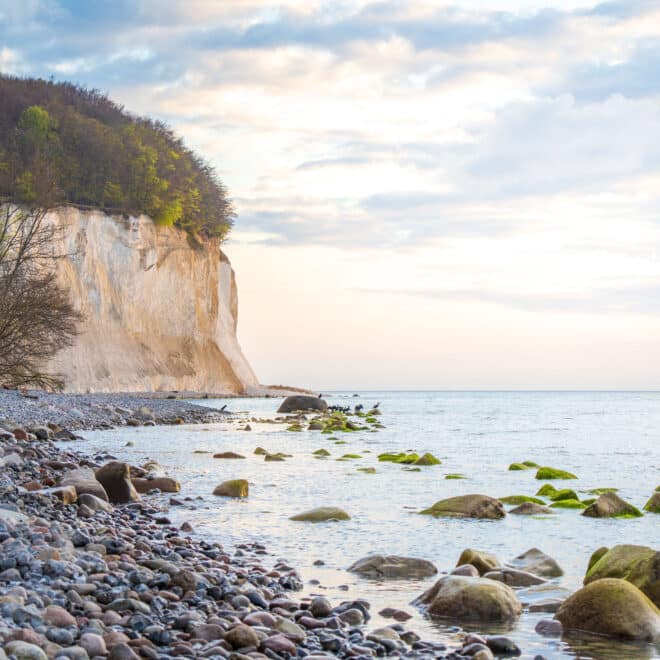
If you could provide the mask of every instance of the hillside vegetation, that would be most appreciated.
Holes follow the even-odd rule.
[[[101,209],[114,213],[147,214],[158,224],[178,227],[199,238],[225,237],[232,226],[234,213],[225,188],[211,166],[196,155],[162,122],[131,115],[103,94],[68,83],[0,76],[0,197],[30,206],[70,204]]]

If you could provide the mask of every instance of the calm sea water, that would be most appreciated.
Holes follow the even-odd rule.
[[[514,494],[534,495],[543,482],[535,481],[534,471],[508,472],[509,463],[527,460],[568,470],[578,475],[578,481],[554,482],[581,491],[597,487],[618,487],[623,498],[641,508],[660,483],[660,393],[542,392],[359,392],[359,399],[348,392],[327,395],[328,402],[344,405],[381,403],[383,430],[335,435],[347,444],[338,445],[320,432],[287,432],[284,426],[252,424],[252,432],[238,430],[250,417],[274,417],[279,399],[207,400],[209,406],[225,405],[235,414],[233,422],[211,425],[119,429],[87,434],[89,451],[105,450],[136,465],[151,457],[182,482],[182,495],[203,496],[196,509],[173,507],[170,516],[175,522],[190,521],[197,532],[229,546],[248,541],[262,541],[276,557],[284,557],[299,568],[304,579],[321,581],[307,587],[306,593],[323,593],[336,602],[361,595],[372,602],[372,613],[386,606],[402,607],[415,616],[406,625],[424,637],[453,641],[452,630],[427,620],[408,603],[434,581],[377,582],[358,578],[345,570],[350,563],[372,552],[426,557],[444,571],[452,568],[465,547],[495,553],[503,562],[535,546],[557,559],[566,573],[556,584],[572,591],[580,586],[590,555],[597,547],[626,543],[660,546],[660,514],[632,520],[589,520],[573,510],[558,510],[556,516],[539,518],[512,515],[501,521],[474,521],[435,519],[414,513],[440,499],[460,494],[482,493],[498,497]],[[546,615],[526,614],[506,632],[521,646],[527,659],[540,653],[549,658],[660,658],[659,647],[590,640],[568,643],[536,636],[534,624]],[[379,452],[410,450],[437,454],[443,464],[411,473],[396,465],[376,462]],[[337,505],[349,512],[353,520],[341,523],[307,524],[288,521],[290,515],[321,505]],[[229,478],[247,478],[250,483],[250,498],[241,501],[211,496],[215,485]],[[284,462],[268,462],[252,453],[257,446],[293,455]],[[236,451],[247,456],[247,460],[220,460],[193,451]],[[313,450],[327,448],[333,456],[322,461],[312,457]],[[358,460],[336,461],[345,453],[361,454]],[[466,480],[445,480],[448,473],[463,473]],[[363,474],[357,467],[376,467],[377,474]],[[375,616],[372,625],[392,623]],[[318,558],[326,562],[324,567],[313,566]],[[484,633],[499,630],[477,626]]]

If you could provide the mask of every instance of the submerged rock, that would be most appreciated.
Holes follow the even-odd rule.
[[[219,459],[245,459],[246,457],[240,454],[234,452],[228,451],[226,452],[222,452],[214,454],[212,458]]]
[[[615,637],[635,640],[654,641],[660,638],[660,611],[646,595],[629,582],[614,578],[604,578],[587,585],[567,599],[560,607],[555,618],[560,621],[565,631],[580,631]]]
[[[509,511],[509,514],[516,515],[540,515],[555,514],[555,512],[551,509],[533,502],[524,502],[519,506]]]
[[[660,608],[660,552],[649,547],[633,545],[617,545],[610,549],[601,548],[595,552],[590,561],[590,566],[584,578],[584,584],[587,585],[598,580],[608,578],[617,578],[626,580],[638,588]]]
[[[362,558],[350,566],[347,570],[356,573],[369,577],[376,578],[419,578],[428,577],[437,574],[437,569],[430,561],[417,558],[390,555],[386,556],[382,555],[373,555]]]
[[[341,521],[350,520],[349,514],[339,507],[319,507],[296,515],[288,518],[293,521],[320,522],[329,521]]]
[[[595,502],[585,509],[582,515],[589,517],[602,518],[628,518],[641,517],[643,514],[635,507],[622,499],[616,493],[608,492],[599,496]]]
[[[500,581],[512,587],[527,587],[547,583],[547,580],[531,573],[506,567],[487,572],[482,576],[488,579]]]
[[[146,493],[153,489],[157,489],[165,493],[175,493],[180,491],[180,483],[175,479],[167,477],[156,477],[152,479],[140,478],[134,477],[131,480],[138,493]]]
[[[447,618],[462,621],[499,622],[509,622],[516,619],[522,613],[522,606],[514,591],[503,583],[488,579],[450,575],[439,580],[413,603],[424,607],[430,617]]]
[[[421,514],[446,517],[467,518],[492,519],[500,519],[505,517],[506,513],[501,502],[489,496],[478,494],[471,494],[454,497],[439,501],[434,504],[429,508],[421,511]]]
[[[544,501],[536,497],[529,496],[523,495],[513,495],[509,496],[498,498],[502,503],[510,505],[519,505],[525,503],[535,503],[540,505],[544,505],[546,503]]]

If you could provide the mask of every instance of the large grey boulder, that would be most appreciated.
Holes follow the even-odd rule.
[[[442,618],[460,621],[498,622],[509,622],[514,620],[522,613],[522,606],[515,593],[509,586],[497,581],[484,578],[450,575],[437,581],[435,585],[421,595],[413,604],[425,607],[428,615],[433,618]]]
[[[328,408],[327,403],[322,399],[318,397],[303,395],[293,395],[285,398],[277,412],[280,413],[288,413],[300,411],[316,411],[325,412]]]
[[[371,578],[404,578],[411,579],[428,577],[437,574],[437,569],[430,561],[417,558],[388,555],[372,555],[363,558],[351,565],[347,570]]]

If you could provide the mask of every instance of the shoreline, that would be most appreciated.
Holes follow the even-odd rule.
[[[294,594],[303,588],[299,573],[284,560],[273,558],[262,544],[239,544],[230,552],[219,543],[193,537],[190,525],[175,527],[167,516],[168,508],[186,500],[185,493],[173,493],[168,504],[160,505],[148,495],[113,504],[77,492],[77,487],[58,485],[62,475],[83,469],[97,470],[113,457],[103,453],[91,456],[76,450],[73,444],[60,448],[53,441],[59,432],[51,427],[19,426],[4,421],[0,423],[0,555],[0,659],[13,655],[22,660],[47,660],[62,656],[76,660],[98,657],[125,660],[140,658],[201,657],[235,660],[300,657],[314,658],[343,656],[363,658],[388,655],[444,658],[449,651],[443,642],[425,642],[399,622],[388,628],[367,631],[370,604],[359,597],[334,605],[323,595],[298,601]],[[79,425],[90,429],[97,419]]]

